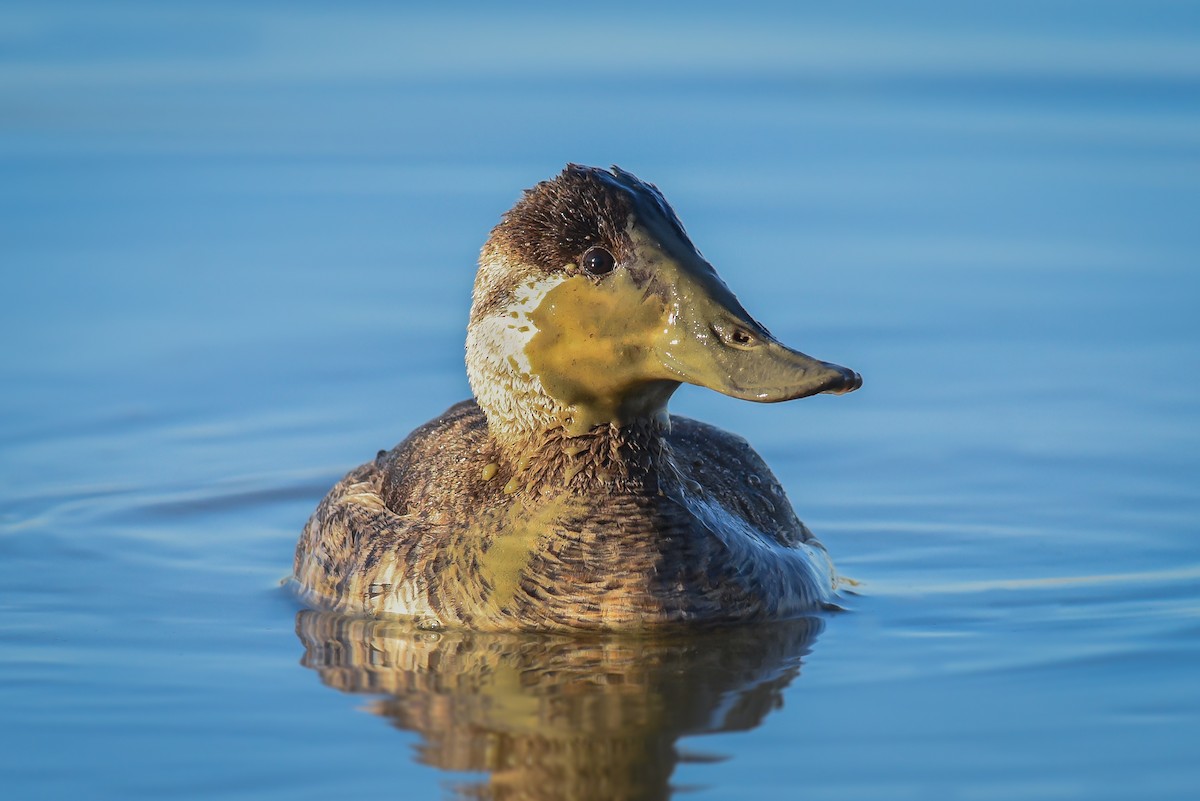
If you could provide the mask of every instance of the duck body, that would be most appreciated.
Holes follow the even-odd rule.
[[[337,611],[411,619],[423,627],[464,627],[482,630],[641,630],[686,623],[715,624],[791,617],[832,604],[836,576],[826,551],[797,517],[771,470],[744,440],[709,425],[667,413],[666,401],[682,380],[740,397],[767,402],[858,388],[858,374],[783,347],[744,311],[692,245],[660,193],[627,173],[571,166],[556,180],[537,185],[497,226],[482,253],[468,333],[467,364],[475,399],[457,404],[339,482],[317,508],[297,544],[294,575],[301,592],[312,604]]]
[[[559,441],[544,444],[553,455],[522,470],[504,461],[488,434],[486,418],[474,401],[464,401],[415,431],[402,444],[348,474],[325,499],[306,527],[298,552],[296,576],[317,602],[345,612],[409,617],[424,625],[446,625],[485,629],[641,629],[676,623],[718,623],[791,617],[831,602],[834,589],[833,569],[826,552],[797,517],[770,469],[744,440],[700,422],[672,415],[669,429],[630,442],[616,429],[588,436],[584,450],[564,452]]]

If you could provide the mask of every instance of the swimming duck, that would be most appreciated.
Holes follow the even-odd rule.
[[[717,624],[792,617],[832,603],[836,575],[826,551],[797,517],[775,476],[745,440],[711,426],[667,412],[668,399],[684,381],[749,401],[778,402],[821,393],[846,393],[862,385],[858,373],[785,347],[749,315],[695,247],[660,190],[625,171],[569,165],[560,175],[527,191],[494,229],[481,252],[467,334],[466,364],[474,399],[461,402],[339,481],[315,511],[298,541],[293,576],[303,596],[313,604],[340,612],[406,618],[425,628],[462,627],[483,630],[651,629],[681,623]]]

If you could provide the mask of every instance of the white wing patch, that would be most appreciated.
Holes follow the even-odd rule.
[[[433,609],[429,604],[421,581],[415,576],[400,575],[399,565],[392,563],[385,571],[381,571],[373,583],[371,587],[387,587],[389,591],[384,592],[383,603],[378,605],[377,611],[392,614],[417,617],[435,616]]]

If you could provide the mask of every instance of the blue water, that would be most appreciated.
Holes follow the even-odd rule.
[[[1200,780],[1200,13],[1192,3],[685,4],[654,12],[617,2],[570,11],[468,4],[416,12],[386,3],[9,3],[0,8],[0,790],[5,798],[539,797],[1189,799]],[[524,189],[570,162],[618,164],[659,185],[743,304],[787,343],[862,372],[863,391],[764,408],[685,387],[671,408],[743,434],[761,451],[844,573],[860,582],[841,614],[724,637],[657,642],[420,635],[307,613],[281,588],[300,527],[325,491],[345,471],[468,394],[461,349],[475,256],[489,228]]]

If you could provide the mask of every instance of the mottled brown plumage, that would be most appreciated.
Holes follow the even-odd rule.
[[[295,577],[304,594],[316,604],[339,611],[403,617],[428,627],[457,626],[491,630],[644,629],[679,623],[721,623],[790,617],[831,602],[834,571],[823,548],[800,522],[773,474],[745,441],[711,426],[666,414],[666,401],[680,381],[693,381],[743,398],[773,400],[858,387],[858,375],[784,348],[746,314],[692,245],[660,193],[627,173],[570,166],[559,178],[532,189],[504,218],[483,249],[468,335],[468,370],[477,400],[459,403],[341,481],[317,508],[296,547]],[[590,275],[580,272],[581,254],[596,246],[611,251],[610,273]]]
[[[480,477],[497,456],[483,415],[474,401],[464,401],[416,431],[394,449],[352,472],[325,499],[304,531],[301,581],[328,605],[341,611],[387,614],[402,589],[393,582],[377,582],[381,565],[396,563],[404,580],[421,583],[433,614],[415,616],[423,622],[486,629],[643,628],[681,622],[724,622],[784,617],[810,609],[826,599],[832,587],[813,586],[820,573],[811,562],[824,552],[796,517],[781,487],[746,441],[687,418],[672,416],[670,434],[645,432],[627,439],[618,428],[592,434],[584,451],[567,456],[560,439],[551,438],[523,474],[508,463],[487,482]],[[488,555],[521,520],[534,520],[538,528],[524,567],[508,563],[488,565]],[[715,506],[735,532],[715,532],[692,509],[700,498]],[[524,484],[515,494],[503,491],[514,476]]]

